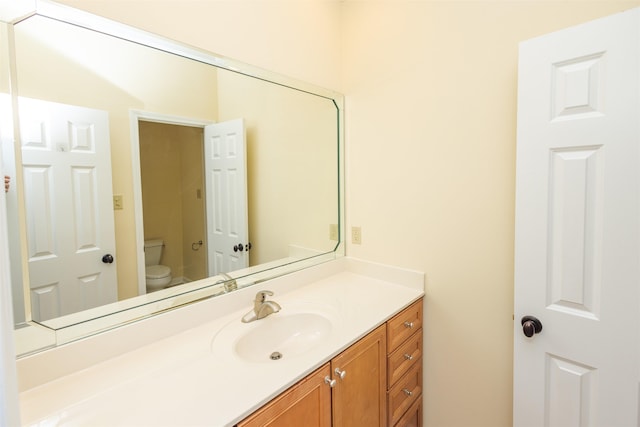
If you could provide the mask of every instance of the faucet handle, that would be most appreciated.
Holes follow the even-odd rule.
[[[256,299],[254,299],[258,302],[263,302],[265,301],[267,296],[273,296],[275,292],[267,290],[262,290],[264,291],[259,291],[256,295]]]

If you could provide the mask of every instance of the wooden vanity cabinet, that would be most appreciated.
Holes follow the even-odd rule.
[[[331,373],[336,382],[332,390],[332,418],[334,427],[384,427],[386,423],[386,412],[387,408],[385,396],[386,384],[386,332],[385,325],[382,325],[337,356],[331,362]],[[340,376],[343,371],[344,379]]]
[[[423,349],[422,336],[423,310],[422,300],[419,300],[395,316],[387,322],[387,362],[388,366],[387,375],[388,426],[393,427],[422,426],[422,353]]]
[[[329,426],[340,427],[384,427],[386,422],[386,325],[382,325],[341,353],[329,362],[293,386],[237,425],[239,427],[261,427],[267,425],[271,427]]]
[[[261,427],[267,425],[271,427],[327,426],[342,427],[422,427],[422,299],[376,329],[238,424],[237,427]]]
[[[238,424],[237,427],[289,426],[328,427],[332,426],[331,413],[331,388],[324,382],[325,377],[330,376],[330,364],[328,362],[320,368],[277,397],[269,403]]]

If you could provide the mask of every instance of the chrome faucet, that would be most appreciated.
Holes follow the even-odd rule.
[[[272,296],[275,294],[271,291],[266,290],[264,291],[259,291],[256,295],[254,302],[254,306],[253,310],[246,314],[242,318],[242,323],[248,323],[257,320],[261,319],[279,311],[280,311],[281,307],[279,304],[274,301],[269,300],[268,302],[266,299],[267,296]]]

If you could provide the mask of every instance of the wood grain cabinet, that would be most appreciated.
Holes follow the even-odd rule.
[[[330,375],[330,364],[328,363],[317,370],[281,394],[269,403],[241,422],[237,427],[290,426],[328,427],[332,425],[331,416],[331,390],[324,379]]]
[[[420,300],[404,310],[387,322],[387,332],[388,354],[387,358],[388,374],[387,386],[388,418],[388,426],[399,427],[422,426],[422,353],[423,349],[422,340],[423,306]]]
[[[385,325],[382,325],[333,359],[331,363],[332,373],[337,382],[332,389],[332,418],[334,427],[384,427],[386,423],[386,401],[385,397],[386,385],[386,332]]]
[[[422,301],[418,301],[376,329],[238,424],[238,427],[293,427],[304,426],[365,427],[386,426],[417,427],[422,425]]]

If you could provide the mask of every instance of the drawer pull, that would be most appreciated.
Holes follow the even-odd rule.
[[[413,394],[413,392],[405,388],[402,391],[408,396],[412,396]]]
[[[405,327],[408,328],[413,328],[414,325],[413,322],[411,322],[405,321],[404,324]]]
[[[408,360],[413,360],[413,356],[411,354],[405,353],[404,356],[405,359]]]
[[[332,388],[336,385],[337,381],[335,379],[331,379],[328,375],[326,377],[325,375],[324,382],[327,384]]]
[[[344,379],[346,375],[346,371],[342,370],[342,372],[339,368],[335,368],[334,373],[340,377],[340,379]]]

